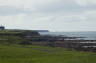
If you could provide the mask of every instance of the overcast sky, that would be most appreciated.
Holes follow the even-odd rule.
[[[1,25],[5,25],[7,27],[5,28],[14,29],[32,29],[30,30],[36,29],[34,30],[38,29],[40,30],[40,29],[44,30],[47,29],[51,31],[96,31],[96,0],[0,0],[0,23]]]

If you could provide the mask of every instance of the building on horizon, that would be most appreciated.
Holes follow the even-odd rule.
[[[0,26],[0,30],[4,30],[6,28],[4,26]]]

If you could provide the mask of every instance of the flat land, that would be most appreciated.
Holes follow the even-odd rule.
[[[85,52],[75,51],[74,50],[72,51],[62,48],[58,47],[55,48],[42,46],[34,46],[30,45],[32,46],[17,45],[0,45],[0,63],[96,63],[96,53],[89,52]]]

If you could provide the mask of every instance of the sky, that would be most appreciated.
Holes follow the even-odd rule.
[[[6,26],[7,29],[21,29],[38,30],[42,30],[59,31],[96,31],[96,0],[0,0],[0,25],[2,25]]]

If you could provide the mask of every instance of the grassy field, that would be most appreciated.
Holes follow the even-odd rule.
[[[0,31],[0,35],[1,33],[0,38],[0,63],[96,63],[96,53],[88,52],[83,52],[72,50],[74,51],[58,47],[53,47],[55,48],[44,46],[38,46],[28,45],[24,44],[26,45],[21,45],[22,41],[24,43],[29,41],[30,43],[30,40],[25,39],[20,36],[17,36],[16,34],[25,32],[25,31],[14,32],[9,30],[3,30],[5,31]],[[36,42],[32,44],[37,44],[41,45],[40,44],[42,45],[43,43],[47,44],[45,42],[41,42],[39,43]],[[26,35],[25,36],[28,34],[26,32]],[[28,33],[30,33],[29,30]],[[35,34],[38,35],[38,33]]]
[[[0,45],[0,63],[96,63],[96,53],[88,52],[84,52],[72,51],[66,50],[68,49],[61,48],[57,47],[59,48],[55,48],[40,46],[25,46],[17,45],[19,46],[15,45],[9,45],[11,46],[5,45]]]

